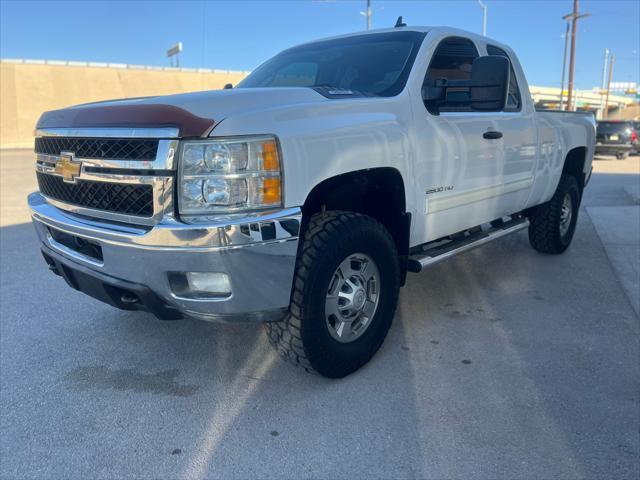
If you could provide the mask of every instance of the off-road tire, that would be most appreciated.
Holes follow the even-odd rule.
[[[394,240],[384,226],[371,217],[356,213],[337,211],[329,211],[315,214],[310,220],[298,256],[289,312],[282,321],[264,324],[271,343],[286,360],[309,371],[331,378],[341,378],[355,371],[369,361],[383,343],[391,324],[397,304],[400,284],[400,272],[398,255]],[[340,343],[330,335],[325,318],[325,300],[330,281],[338,265],[347,257],[355,252],[364,253],[373,259],[380,273],[379,303],[369,325],[362,335],[350,343]]]
[[[581,196],[576,178],[571,175],[563,174],[556,190],[551,200],[534,208],[529,216],[530,223],[528,231],[530,244],[536,250],[542,253],[553,254],[563,253],[570,245],[575,231]],[[563,201],[567,194],[571,196],[572,210],[572,215],[568,231],[562,235],[560,226]]]

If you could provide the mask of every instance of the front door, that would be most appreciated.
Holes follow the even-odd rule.
[[[501,216],[501,196],[504,168],[503,140],[493,133],[501,130],[501,113],[472,112],[466,100],[469,96],[468,89],[449,90],[446,101],[437,113],[429,111],[424,105],[414,108],[416,148],[415,168],[416,184],[421,187],[417,193],[417,208],[423,208],[422,217],[414,222],[413,243],[430,241],[492,220]],[[470,78],[472,61],[479,56],[477,47],[470,39],[462,37],[450,37],[442,40],[434,52],[426,73],[425,82],[431,82],[438,77],[452,80],[465,80]]]

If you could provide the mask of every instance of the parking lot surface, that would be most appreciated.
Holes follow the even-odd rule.
[[[573,245],[563,256],[545,256],[529,248],[526,232],[505,238],[408,278],[391,331],[381,350],[365,368],[337,382],[308,374],[284,362],[271,349],[259,324],[214,324],[188,320],[162,323],[149,314],[118,311],[70,289],[63,280],[46,271],[26,209],[26,194],[35,188],[31,152],[5,151],[0,154],[1,197],[0,344],[0,478],[365,478],[639,478],[640,321],[637,313],[640,205],[634,193],[640,185],[639,159],[595,162],[596,173],[586,192]]]

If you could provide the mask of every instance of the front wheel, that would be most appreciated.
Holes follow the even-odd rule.
[[[629,152],[623,152],[616,154],[616,158],[619,160],[623,160],[627,158],[629,156]]]
[[[543,253],[556,254],[564,252],[569,246],[572,240],[575,230],[580,202],[580,191],[575,177],[563,174],[555,193],[550,201],[534,208],[530,215],[529,238],[531,246],[536,250]]]
[[[266,328],[270,341],[282,356],[293,363],[331,378],[344,377],[364,365],[382,345],[392,321],[396,308],[400,283],[399,259],[394,241],[385,227],[371,217],[349,212],[330,211],[314,215],[310,220],[297,264],[289,313],[282,321],[267,323]]]

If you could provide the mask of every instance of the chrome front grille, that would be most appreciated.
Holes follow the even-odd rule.
[[[173,129],[92,129],[54,130],[39,130],[35,141],[36,163],[36,173],[40,192],[52,204],[61,209],[86,216],[141,225],[152,225],[159,222],[164,216],[173,216],[173,184],[175,173],[174,157],[178,147],[177,132]]]
[[[140,185],[78,180],[73,183],[66,183],[62,177],[36,172],[40,192],[47,197],[72,205],[115,213],[148,217],[153,216],[153,185]]]
[[[81,138],[57,137],[41,137],[35,139],[35,152],[50,155],[59,155],[63,152],[73,152],[76,157],[91,159],[128,160],[139,160],[152,161],[156,158],[159,140],[155,139]]]

